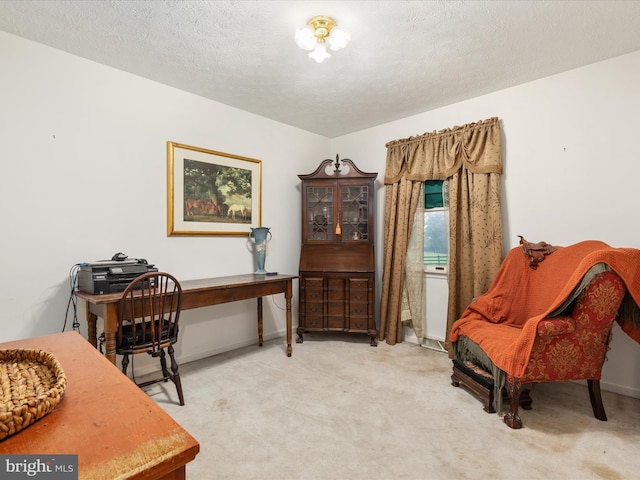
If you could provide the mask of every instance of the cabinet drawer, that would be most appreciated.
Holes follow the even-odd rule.
[[[327,318],[327,328],[330,330],[346,330],[346,325],[344,316],[340,315],[329,315]]]
[[[354,289],[350,290],[350,301],[353,302],[367,302],[368,298],[369,292],[368,290],[352,290]]]
[[[328,302],[327,307],[327,311],[329,315],[344,315],[345,311],[345,306],[344,302]]]
[[[307,288],[316,288],[321,289],[323,285],[323,278],[314,277],[308,278],[310,277],[304,277],[304,287]]]
[[[322,290],[320,289],[305,289],[304,294],[304,298],[306,302],[321,302],[322,300]]]
[[[368,314],[368,304],[366,303],[350,303],[349,306],[349,312],[351,316],[367,316]]]
[[[366,279],[362,279],[358,278],[360,279],[349,279],[349,286],[350,290],[357,289],[365,289],[365,290],[369,288],[369,280],[365,278]]]
[[[349,323],[349,331],[362,331],[364,332],[368,330],[369,317],[351,317]]]
[[[307,329],[315,329],[319,330],[323,329],[323,319],[321,315],[307,315],[304,319],[304,323],[303,327]]]
[[[327,299],[330,301],[343,301],[345,298],[344,290],[343,289],[337,290],[339,289],[329,289],[327,293]]]
[[[323,304],[320,302],[307,302],[304,306],[304,313],[309,316],[312,315],[316,315],[321,316],[323,313]]]

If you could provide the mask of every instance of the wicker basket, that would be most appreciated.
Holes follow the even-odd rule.
[[[66,377],[59,363],[52,353],[40,350],[18,349],[0,350],[0,441],[7,437],[20,431],[46,415],[55,409],[62,399],[67,385]]]

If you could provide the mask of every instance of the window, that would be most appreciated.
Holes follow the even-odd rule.
[[[424,214],[424,264],[428,267],[441,267],[436,269],[441,271],[443,266],[446,267],[448,263],[448,246],[449,242],[448,233],[448,186],[446,181],[431,181],[429,180],[424,182],[424,193],[425,197],[424,202],[425,207]]]

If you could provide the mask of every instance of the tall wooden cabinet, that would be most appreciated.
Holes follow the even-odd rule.
[[[302,242],[299,269],[300,278],[298,343],[302,343],[304,333],[326,331],[361,333],[369,335],[371,346],[377,346],[377,331],[375,321],[375,265],[374,246],[375,222],[374,201],[375,197],[374,184],[377,173],[366,173],[359,170],[351,160],[337,158],[324,160],[312,174],[298,175],[302,182]]]

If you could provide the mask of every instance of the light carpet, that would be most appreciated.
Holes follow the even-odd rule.
[[[312,479],[523,479],[640,479],[640,400],[604,391],[603,400],[609,421],[603,423],[593,417],[586,384],[570,382],[538,384],[532,392],[533,410],[519,410],[525,428],[518,430],[509,429],[498,415],[485,413],[480,402],[467,390],[450,385],[451,362],[447,355],[406,342],[391,346],[382,341],[377,348],[369,347],[368,337],[333,334],[306,335],[304,344],[294,344],[292,357],[285,357],[286,344],[282,338],[200,360],[180,367],[186,405],[180,408],[173,383],[157,384],[148,392],[155,401],[200,442],[201,453],[187,467],[188,479]]]

